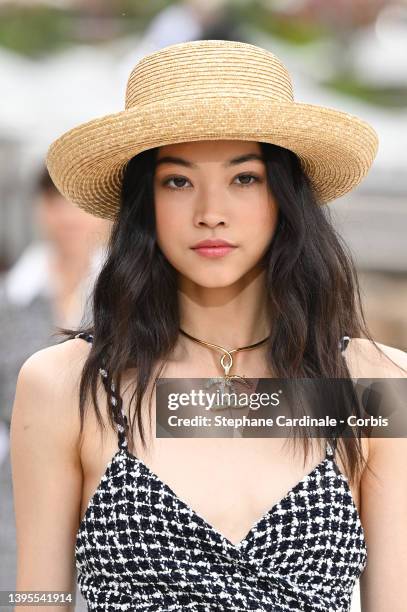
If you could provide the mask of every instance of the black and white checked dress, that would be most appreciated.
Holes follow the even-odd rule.
[[[356,581],[366,565],[367,551],[362,525],[346,478],[339,470],[334,459],[335,449],[328,444],[325,458],[276,504],[260,518],[238,545],[233,544],[203,519],[138,458],[129,453],[122,419],[126,418],[123,412],[117,420],[119,448],[108,464],[98,487],[91,499],[77,534],[75,553],[78,584],[89,610],[110,611],[170,612],[174,611],[219,612],[255,611],[260,612],[306,611],[343,612],[350,610],[352,592]],[[102,368],[101,373],[113,405],[121,411],[121,399],[105,383],[106,373]],[[343,337],[340,347],[345,350],[347,337]],[[91,335],[77,334],[91,342]]]

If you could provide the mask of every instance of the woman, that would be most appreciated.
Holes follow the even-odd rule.
[[[406,376],[405,352],[372,342],[362,317],[353,266],[327,218],[327,202],[353,189],[367,173],[376,152],[376,134],[365,122],[338,111],[294,103],[287,69],[270,52],[248,44],[220,41],[202,41],[172,46],[144,58],[129,76],[125,111],[86,123],[62,136],[50,148],[47,165],[58,187],[71,201],[98,216],[115,219],[108,257],[94,289],[94,327],[66,331],[68,340],[31,356],[19,374],[12,426],[15,497],[19,547],[18,589],[72,589],[74,582],[73,554],[75,550],[79,584],[91,610],[328,610],[349,611],[352,589],[361,573],[362,612],[402,611],[407,603],[401,580],[407,569],[405,440],[304,438],[303,462],[281,438],[198,438],[172,439],[154,436],[156,379],[163,378],[239,377],[234,382],[262,378]],[[343,414],[351,412],[351,402],[344,395]],[[207,241],[227,241],[229,245],[207,246]]]

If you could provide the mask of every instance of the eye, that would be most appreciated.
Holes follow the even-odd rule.
[[[190,182],[187,178],[180,176],[173,176],[164,180],[162,184],[174,190],[182,190],[187,188],[191,186]],[[234,178],[234,180],[239,186],[244,187],[252,185],[252,184],[261,182],[259,177],[253,174],[249,173],[243,173]]]
[[[167,186],[172,189],[177,190],[185,189],[187,186],[187,184],[191,185],[190,184],[189,180],[184,177],[178,176],[173,176],[163,181],[163,185]]]
[[[241,174],[236,177],[235,181],[239,180],[238,184],[241,186],[249,186],[257,182],[260,182],[260,179],[256,175],[248,173],[244,173],[246,174]]]

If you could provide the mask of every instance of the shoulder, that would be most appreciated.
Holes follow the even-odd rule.
[[[80,375],[87,357],[90,349],[90,345],[82,339],[75,338],[45,348],[35,352],[24,362],[19,372],[19,377],[18,384],[22,385],[34,386],[38,389],[41,389],[45,392],[53,390],[54,392],[65,391],[76,381]]]
[[[353,378],[385,378],[389,377],[402,378],[407,377],[407,353],[400,349],[376,342],[372,343],[368,338],[352,338],[349,343],[344,353],[345,358],[350,372]]]
[[[344,353],[351,376],[356,379],[367,378],[389,379],[394,378],[403,379],[407,378],[407,353],[400,349],[376,342],[374,344],[367,338],[352,338],[349,343]],[[375,457],[380,456],[384,465],[388,465],[392,460],[400,460],[400,448],[406,449],[407,439],[371,436],[368,440],[368,454],[370,466]],[[386,387],[386,391],[393,400],[396,400],[390,387]],[[405,463],[405,454],[403,461]]]
[[[79,387],[82,370],[90,349],[88,343],[80,339],[73,339],[36,351],[25,361],[19,371],[12,414],[12,430],[30,430],[33,436],[41,438],[49,433],[58,438],[71,441],[74,445],[78,442],[80,421],[79,416]]]

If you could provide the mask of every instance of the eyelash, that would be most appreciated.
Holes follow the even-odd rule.
[[[256,183],[261,182],[260,178],[252,173],[243,173],[236,176],[235,179],[242,178],[241,177],[254,179],[249,183],[239,184],[239,187],[249,187]],[[168,187],[173,190],[183,190],[189,188],[185,186],[181,187],[177,187],[171,186],[168,184],[175,179],[179,179],[187,181],[189,180],[184,177],[180,176],[173,176],[163,181],[163,185]]]

